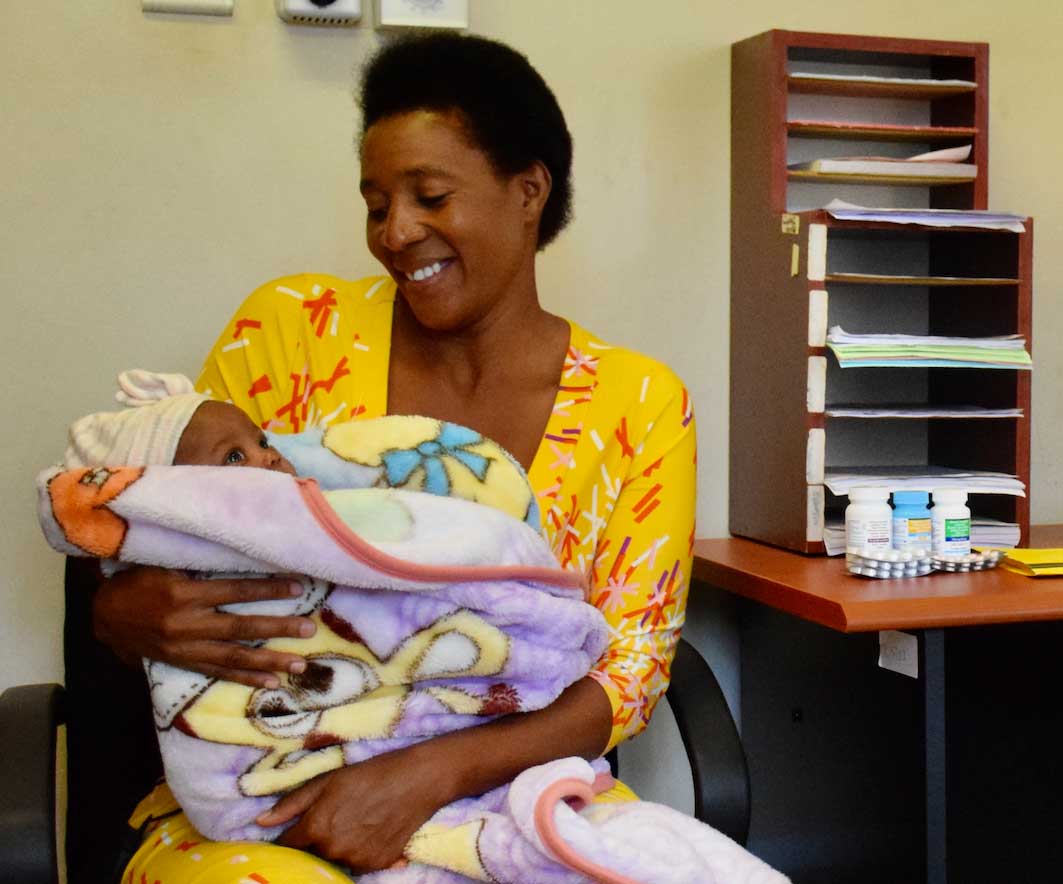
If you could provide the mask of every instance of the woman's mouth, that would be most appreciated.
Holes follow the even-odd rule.
[[[441,262],[437,261],[409,272],[404,272],[404,275],[408,281],[415,282],[421,282],[429,279],[440,273],[449,264],[449,260],[445,260]]]

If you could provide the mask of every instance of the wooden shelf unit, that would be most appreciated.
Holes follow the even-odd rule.
[[[789,92],[799,94],[813,94],[852,97],[893,98],[911,100],[928,100],[977,92],[977,86],[962,84],[917,82],[907,83],[892,81],[879,82],[855,78],[849,79],[823,79],[792,74],[787,79]]]
[[[787,168],[794,140],[822,142],[826,157],[838,133],[848,140],[853,124],[875,134],[888,125],[895,141],[969,140],[979,173],[974,181],[924,187],[926,196],[907,185],[886,191],[894,201],[878,204],[917,208],[986,209],[988,46],[979,44],[771,31],[734,45],[732,59],[732,176],[730,486],[730,533],[807,553],[822,553],[824,520],[841,514],[847,499],[833,497],[823,483],[830,468],[914,464],[1014,474],[1030,489],[1030,371],[1002,368],[841,368],[825,346],[826,328],[838,324],[851,333],[893,333],[973,337],[1021,333],[1032,353],[1032,220],[1025,219],[1026,232],[839,220],[823,210],[787,206],[788,187],[797,176]],[[925,123],[895,128],[862,112],[855,80],[802,82],[798,89],[850,89],[825,93],[858,100],[842,107],[854,120],[836,119],[822,136],[787,119],[787,104],[794,90],[793,68],[811,64],[853,73],[863,64],[873,74],[911,71],[912,77],[968,80],[975,84],[958,93],[940,90],[927,100]],[[1021,409],[1023,417],[826,418],[826,406],[840,404],[869,406],[893,404]],[[1029,538],[1029,499],[1001,494],[971,494],[973,514],[1019,523],[1023,545]],[[828,186],[823,186],[821,206],[837,195]],[[925,130],[942,127],[940,140]],[[906,102],[921,84],[898,98]]]
[[[845,147],[845,140],[919,143],[924,138],[928,148],[944,146],[941,142],[972,145],[971,161],[980,167],[975,181],[931,188],[927,205],[939,208],[986,208],[988,155],[988,44],[821,34],[774,30],[735,44],[732,48],[732,171],[743,182],[742,199],[755,213],[767,206],[775,213],[787,211],[787,159],[792,140],[821,142],[825,156],[851,155],[854,151]],[[914,79],[961,80],[976,84],[970,87],[862,83],[856,80],[812,80],[795,75],[809,69],[836,69],[842,74],[863,70],[891,74],[900,71]],[[793,96],[823,96],[829,103],[827,110],[843,102],[845,111],[839,119],[822,119],[823,115],[802,112]],[[855,135],[845,129],[846,124],[866,130]],[[804,128],[810,122],[821,128]],[[837,183],[820,178],[824,185]],[[879,99],[889,100],[882,108]]]
[[[820,183],[844,183],[878,185],[894,185],[928,187],[936,187],[944,185],[955,185],[959,182],[966,183],[975,179],[958,179],[954,177],[942,177],[921,175],[913,176],[900,174],[894,175],[847,174],[839,173],[827,173],[804,170],[788,170],[788,179],[808,181]]]
[[[815,137],[858,140],[917,142],[954,142],[958,144],[973,141],[978,132],[974,127],[954,126],[909,126],[881,123],[863,123],[842,121],[790,119],[786,122],[790,137]]]

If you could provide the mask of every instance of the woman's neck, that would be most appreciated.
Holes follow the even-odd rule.
[[[464,328],[440,331],[427,328],[419,323],[400,293],[396,299],[392,335],[393,362],[397,357],[406,365],[417,365],[430,371],[453,388],[474,395],[482,380],[487,375],[529,380],[540,376],[544,365],[552,365],[556,361],[540,348],[530,346],[533,341],[552,340],[557,337],[560,325],[568,325],[558,317],[545,311],[535,298],[499,303],[491,312]]]

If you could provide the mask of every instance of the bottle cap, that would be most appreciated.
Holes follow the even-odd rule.
[[[882,486],[864,486],[860,487],[854,487],[849,489],[848,495],[850,502],[861,501],[888,501],[890,491],[888,487]]]
[[[968,492],[964,489],[950,488],[933,489],[933,499],[935,504],[956,503],[962,504],[967,502]]]
[[[908,490],[904,491],[895,491],[893,494],[893,501],[895,505],[927,505],[929,500],[929,493],[925,491],[917,491]]]

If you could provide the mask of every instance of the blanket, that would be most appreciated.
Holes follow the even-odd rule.
[[[344,430],[283,441],[284,452],[298,469],[320,471],[331,491],[314,480],[261,470],[196,466],[46,470],[38,479],[40,518],[46,536],[57,551],[127,564],[152,564],[212,574],[291,574],[303,591],[290,601],[230,607],[238,612],[297,613],[313,618],[318,632],[310,639],[270,639],[267,646],[299,654],[309,662],[303,674],[282,674],[278,689],[252,689],[146,660],[157,730],[169,785],[194,826],[211,839],[274,839],[280,829],[263,829],[253,821],[282,795],[318,774],[458,728],[475,726],[500,715],[543,708],[590,669],[607,644],[607,628],[599,611],[585,603],[581,577],[560,569],[541,534],[530,525],[534,495],[504,493],[494,499],[465,475],[503,475],[519,491],[511,463],[504,466],[459,429],[433,421],[402,438],[436,434],[403,458],[401,446],[368,454],[359,434]],[[373,881],[586,881],[603,872],[595,860],[631,838],[614,835],[635,819],[631,811],[598,809],[589,830],[562,808],[535,819],[534,807],[560,799],[549,787],[554,781],[574,782],[569,768],[554,765],[496,792],[444,808],[415,835],[407,849],[410,867],[378,873]],[[648,849],[675,821],[638,822]],[[642,875],[628,842],[619,865]],[[761,868],[747,852],[728,842],[750,869]],[[617,882],[673,880],[619,875]],[[690,820],[703,837],[728,840]],[[780,880],[737,876],[718,880]],[[388,487],[403,481],[420,490]],[[715,881],[699,872],[690,881]],[[580,846],[565,850],[570,835]]]
[[[477,798],[464,799],[441,810],[413,836],[406,850],[409,866],[359,877],[359,884],[466,884],[471,881],[510,884],[722,884],[786,884],[788,879],[721,833],[672,808],[646,801],[592,802],[595,795],[613,784],[604,760],[589,763],[579,758],[567,758],[527,770],[511,783]]]

